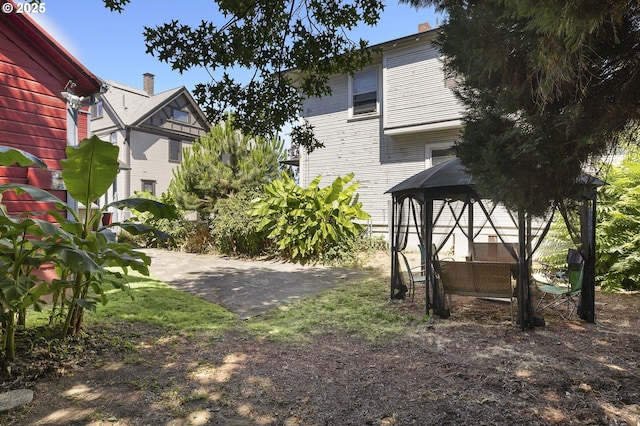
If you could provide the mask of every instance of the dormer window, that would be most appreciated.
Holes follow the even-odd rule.
[[[353,74],[351,88],[351,117],[368,114],[379,112],[378,85],[378,68],[371,68]]]
[[[189,113],[185,111],[177,109],[173,109],[172,112],[172,119],[178,121],[187,123],[188,121],[189,123]]]

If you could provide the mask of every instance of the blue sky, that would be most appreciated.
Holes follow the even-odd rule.
[[[184,85],[191,91],[196,83],[209,81],[209,75],[202,69],[190,71],[183,74],[171,70],[170,66],[145,53],[145,47],[142,32],[144,26],[155,26],[176,19],[185,24],[197,25],[203,18],[217,23],[225,23],[220,15],[215,14],[216,8],[213,0],[133,0],[121,14],[108,11],[101,0],[42,0],[47,10],[41,15],[30,15],[94,74],[106,80],[112,80],[135,87],[142,88],[142,73],[149,72],[155,75],[155,93]],[[387,3],[378,26],[374,28],[362,26],[354,32],[356,38],[361,37],[374,44],[416,33],[419,23],[428,22],[435,28],[436,16],[431,9],[415,9],[392,0]],[[27,0],[15,0],[22,3]]]

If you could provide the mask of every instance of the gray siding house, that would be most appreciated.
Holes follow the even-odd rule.
[[[114,184],[102,202],[106,203],[133,196],[135,191],[148,191],[157,196],[167,191],[172,175],[172,170],[182,161],[182,147],[190,146],[194,140],[206,134],[211,128],[205,116],[187,89],[183,86],[160,93],[154,94],[154,76],[150,74],[143,74],[143,90],[107,80],[109,89],[91,109],[91,132],[103,140],[112,142],[120,148],[120,171]]]
[[[300,185],[305,186],[318,175],[323,175],[322,185],[328,185],[335,178],[354,171],[356,180],[360,182],[359,197],[365,211],[372,216],[370,224],[373,235],[388,235],[391,196],[384,192],[406,178],[452,157],[450,149],[458,138],[462,127],[461,116],[462,108],[450,89],[450,82],[444,78],[440,53],[432,43],[438,32],[432,29],[374,46],[382,51],[369,67],[353,75],[338,75],[331,78],[332,95],[320,98],[310,98],[304,104],[300,120],[306,120],[314,127],[315,135],[325,146],[311,153],[300,152],[299,173]]]

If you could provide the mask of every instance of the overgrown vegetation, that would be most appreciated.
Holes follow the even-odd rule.
[[[277,251],[286,258],[302,262],[337,256],[343,248],[349,249],[348,245],[360,236],[364,228],[362,224],[354,221],[370,219],[369,215],[362,210],[362,204],[358,202],[355,193],[358,187],[358,183],[349,184],[353,178],[353,174],[336,178],[330,186],[319,188],[321,177],[317,177],[305,188],[300,187],[288,175],[283,174],[281,179],[264,186],[265,195],[257,201],[251,214],[259,220],[258,231],[268,232],[267,238],[271,239]]]
[[[597,247],[598,261],[596,267],[597,280],[604,290],[640,290],[640,149],[636,148],[630,150],[620,166],[612,166],[605,178],[608,184],[599,193],[597,237]]]
[[[258,224],[251,214],[252,203],[261,193],[257,191],[246,191],[238,194],[234,197],[221,200],[217,203],[211,229],[211,235],[213,239],[213,247],[218,253],[253,256],[269,253],[271,245],[269,240],[265,239],[265,233],[258,229]]]
[[[123,274],[105,268],[114,265],[126,273],[132,270],[148,275],[149,258],[141,252],[134,251],[131,245],[114,241],[102,223],[102,213],[111,208],[135,208],[140,211],[146,211],[155,217],[175,218],[175,209],[152,200],[138,199],[126,199],[103,206],[97,209],[78,210],[44,190],[24,184],[2,184],[0,193],[11,191],[19,195],[25,194],[35,201],[51,206],[47,211],[28,211],[17,217],[9,216],[5,208],[0,210],[0,297],[2,332],[2,355],[11,360],[15,355],[15,327],[25,327],[28,308],[39,310],[44,305],[43,296],[50,295],[53,301],[49,322],[61,324],[60,337],[74,336],[79,332],[83,322],[85,310],[94,310],[98,303],[107,303],[105,290],[115,287],[126,291],[126,285],[122,280]],[[62,161],[62,177],[70,197],[89,207],[106,192],[115,178],[118,168],[118,148],[94,137],[83,141],[76,147],[68,146],[66,152],[66,159]],[[18,150],[0,150],[0,164],[9,165],[17,161],[21,166],[36,162],[29,155]],[[147,225],[130,223],[115,223],[109,226],[117,226],[133,234],[152,232],[159,236],[170,237]],[[56,278],[51,280],[42,279],[35,272],[46,263],[55,267]],[[43,215],[56,220],[57,226],[39,217]]]

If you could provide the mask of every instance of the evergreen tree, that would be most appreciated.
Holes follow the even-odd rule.
[[[169,187],[169,193],[178,206],[186,210],[196,210],[201,218],[209,217],[219,199],[232,197],[242,191],[258,189],[265,183],[279,176],[279,161],[285,158],[284,142],[278,138],[250,137],[235,129],[231,121],[227,121],[212,128],[208,134],[198,140],[190,147],[183,150],[183,161],[173,172],[173,177]]]
[[[457,154],[476,180],[481,192],[513,208],[539,214],[548,208],[550,200],[575,195],[579,189],[574,183],[584,165],[611,149],[616,133],[624,129],[629,121],[640,117],[640,14],[638,2],[623,0],[573,0],[560,2],[553,0],[523,0],[515,1],[411,0],[415,6],[434,5],[449,15],[438,42],[445,58],[445,70],[451,77],[462,76],[456,92],[466,108],[463,133]]]

